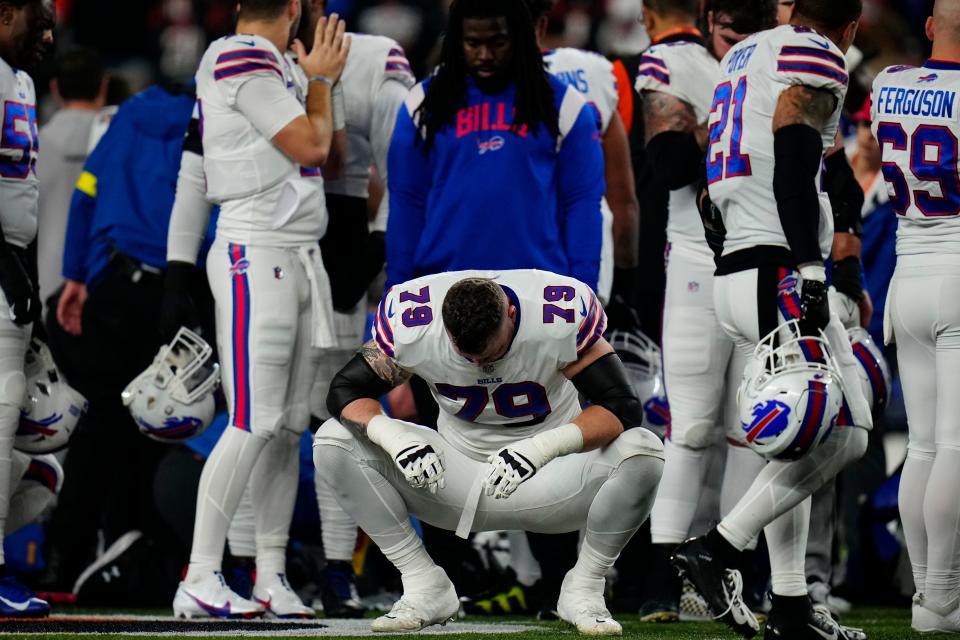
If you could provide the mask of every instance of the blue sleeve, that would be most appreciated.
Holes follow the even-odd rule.
[[[75,187],[70,205],[65,236],[62,266],[62,274],[66,279],[85,282],[87,274],[87,256],[90,243],[90,233],[97,204],[97,198],[100,179],[116,135],[115,121],[101,139],[87,160]]]
[[[428,157],[423,153],[422,145],[417,144],[419,132],[405,104],[399,111],[388,155],[388,170],[389,212],[386,237],[386,262],[387,288],[414,278],[416,250],[425,223],[426,205],[431,182]]]
[[[580,112],[575,123],[561,144],[558,161],[558,212],[564,247],[570,270],[568,275],[585,283],[596,291],[598,284],[602,238],[601,200],[605,192],[605,179],[604,162],[599,133],[591,110],[585,106]]]

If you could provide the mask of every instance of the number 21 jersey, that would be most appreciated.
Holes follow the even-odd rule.
[[[836,98],[836,107],[827,125],[821,133],[824,150],[833,145],[849,79],[843,54],[833,42],[815,30],[794,25],[786,25],[756,34],[742,41],[730,50],[720,63],[722,77],[715,91],[709,122],[709,143],[707,151],[707,179],[711,199],[722,213],[727,232],[722,255],[760,245],[789,247],[780,222],[773,186],[774,164],[773,118],[781,93],[797,84],[828,91]],[[827,195],[821,191],[818,174],[817,187],[820,192],[820,246],[825,257],[829,254],[833,232],[832,212]]]
[[[958,175],[958,139],[960,135],[960,63],[931,60],[921,67],[897,66],[887,68],[878,75],[873,85],[872,104],[872,129],[881,149],[884,176],[893,208],[898,216],[897,255],[960,253],[960,179]]]
[[[420,278],[393,287],[378,307],[373,332],[376,345],[402,367],[425,379],[440,407],[439,430],[446,440],[468,456],[481,459],[510,443],[571,421],[581,410],[576,389],[561,371],[597,342],[606,328],[606,315],[591,288],[576,280],[544,271],[529,270],[449,272]],[[441,309],[447,292],[456,282],[469,277],[490,278],[500,285],[516,312],[514,337],[504,357],[480,367],[456,352],[444,327]]]

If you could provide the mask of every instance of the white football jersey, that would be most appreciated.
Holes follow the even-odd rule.
[[[26,72],[13,69],[0,58],[0,98],[3,102],[3,124],[0,142],[0,200],[4,204],[0,209],[0,222],[6,242],[24,248],[35,239],[37,232],[37,218],[39,187],[35,168],[38,148],[38,136],[34,82]]]
[[[726,231],[723,255],[758,245],[789,247],[781,226],[773,186],[774,162],[774,142],[772,120],[780,95],[790,86],[803,85],[830,91],[836,98],[836,108],[822,134],[824,150],[833,145],[849,79],[843,54],[832,41],[812,29],[794,25],[787,25],[752,35],[732,48],[720,63],[721,81],[716,88],[709,119],[710,141],[707,151],[707,174],[711,199],[722,213]],[[820,193],[820,245],[825,258],[832,246],[833,227],[832,211],[827,195],[820,190],[819,172],[815,183]]]
[[[505,445],[571,421],[581,411],[577,391],[561,371],[599,340],[606,327],[606,316],[597,298],[589,287],[571,278],[537,270],[451,272],[419,278],[391,288],[378,307],[373,331],[374,339],[384,353],[428,383],[440,409],[438,425],[441,434],[459,450],[481,460]],[[445,295],[452,285],[468,276],[490,278],[499,283],[517,311],[514,339],[506,355],[494,363],[479,367],[456,352],[444,327],[441,310]]]
[[[547,70],[558,79],[579,91],[596,111],[599,116],[598,127],[601,133],[605,133],[613,116],[617,111],[619,103],[619,95],[612,63],[601,55],[573,48],[558,48],[544,54]]]
[[[397,103],[387,126],[382,123],[375,125],[375,112],[378,97],[385,82],[397,82],[408,90],[417,83],[402,47],[392,39],[381,36],[358,34],[350,34],[351,46],[346,65],[340,80],[347,108],[346,119],[348,147],[341,178],[326,181],[326,192],[367,199],[371,164],[377,164],[379,172],[386,172],[386,154],[397,112],[402,101]],[[378,137],[387,138],[377,146],[383,148],[382,157],[377,159],[373,143]]]
[[[898,216],[897,255],[960,253],[960,179],[958,173],[960,126],[960,63],[929,61],[922,67],[896,66],[885,69],[875,79],[872,98],[872,130],[880,145],[884,165],[882,171],[894,210]]]
[[[291,246],[314,242],[325,233],[327,218],[320,169],[300,167],[271,142],[274,135],[296,117],[304,114],[308,79],[292,57],[281,53],[268,39],[251,35],[234,35],[214,41],[204,55],[196,75],[199,120],[203,139],[204,163],[208,198],[222,205],[216,234],[225,240],[241,244],[269,244],[275,246]],[[277,109],[275,131],[261,131],[237,108],[237,95],[243,85],[252,79],[273,82],[296,99],[280,106],[264,104],[264,109]]]
[[[700,42],[680,41],[655,45],[642,54],[636,80],[635,87],[638,92],[651,91],[666,93],[687,103],[693,110],[698,123],[705,123],[709,116],[715,86],[719,83],[720,73],[719,63]],[[703,226],[696,203],[697,185],[693,184],[670,192],[667,234],[672,256],[676,251],[710,268],[714,263],[714,256],[706,241]]]

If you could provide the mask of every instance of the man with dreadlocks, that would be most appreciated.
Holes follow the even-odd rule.
[[[388,162],[390,181],[390,217],[387,230],[387,266],[388,286],[423,275],[459,269],[538,268],[573,277],[597,290],[602,228],[600,203],[604,192],[604,165],[595,116],[580,93],[547,74],[537,43],[533,22],[524,3],[511,0],[454,0],[436,74],[413,88],[398,116]]]

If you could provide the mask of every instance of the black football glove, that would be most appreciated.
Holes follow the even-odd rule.
[[[13,313],[15,323],[19,325],[25,325],[40,319],[42,307],[38,289],[35,283],[31,280],[27,266],[20,255],[5,245],[0,247],[0,286]]]
[[[828,289],[825,283],[817,280],[808,280],[802,282],[801,301],[801,314],[799,320],[799,329],[802,335],[809,336],[819,336],[821,331],[825,329],[829,321]]]
[[[159,322],[159,327],[162,340],[167,341],[171,340],[183,325],[194,330],[201,325],[201,319],[193,293],[195,288],[196,278],[200,276],[198,269],[192,264],[179,261],[169,261],[164,280],[164,289]]]

